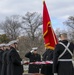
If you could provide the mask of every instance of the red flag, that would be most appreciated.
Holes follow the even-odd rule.
[[[54,48],[58,41],[57,40],[56,36],[52,27],[50,18],[48,12],[47,7],[45,1],[43,1],[43,34],[45,46],[47,48],[54,50]]]

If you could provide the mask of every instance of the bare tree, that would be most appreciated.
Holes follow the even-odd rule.
[[[69,18],[68,16],[68,20],[64,22],[65,25],[74,30],[74,16],[70,16]]]
[[[15,39],[19,36],[20,32],[20,30],[21,24],[19,20],[19,16],[18,15],[14,15],[10,17],[6,17],[6,20],[5,21],[1,23],[1,28],[9,38],[13,40],[14,39]]]
[[[42,24],[42,19],[41,15],[36,12],[30,13],[31,12],[27,12],[23,18],[22,16],[23,22],[23,26],[22,27],[25,31],[25,35],[28,35],[29,38],[34,41],[35,37],[39,37],[40,33],[42,33],[42,31],[40,27]]]
[[[70,41],[74,42],[74,16],[72,16],[68,17],[68,20],[63,23],[67,26],[67,32],[69,36]]]

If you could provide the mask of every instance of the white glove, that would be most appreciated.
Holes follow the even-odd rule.
[[[26,61],[21,61],[21,65],[28,64],[30,62]]]
[[[32,53],[34,50],[29,51]]]
[[[21,61],[21,65],[25,64],[23,63],[25,62]]]
[[[54,73],[54,75],[59,75],[56,73]]]

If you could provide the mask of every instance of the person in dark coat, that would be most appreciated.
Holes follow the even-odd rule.
[[[3,46],[5,45],[1,44],[0,45],[0,75],[1,75],[2,65],[2,57],[4,50]]]
[[[12,41],[10,42],[11,46],[10,44],[10,49],[8,53],[7,54],[7,75],[22,75],[23,73],[23,66],[21,62],[22,62],[22,60],[19,55],[15,48],[15,41]],[[16,45],[17,47],[17,44]]]
[[[52,68],[52,64],[43,64],[41,67],[41,73],[45,75],[53,75]],[[53,59],[53,50],[47,49],[46,50],[42,56],[42,58],[43,56],[42,61],[52,61]]]
[[[73,43],[68,41],[67,36],[67,34],[65,33],[61,33],[59,37],[60,37],[61,40],[59,42],[56,46],[54,51],[53,58],[53,71],[54,75],[74,75],[73,72],[73,68],[72,59],[74,48],[74,44]]]
[[[2,57],[2,66],[1,75],[7,75],[7,54],[9,50],[9,44],[5,44],[4,51]]]
[[[29,58],[29,61],[32,62],[41,61],[41,58],[40,54],[37,53],[37,48],[31,48],[34,49],[29,52],[25,54],[25,57]],[[34,64],[29,64],[28,74],[29,73],[39,73],[40,65]]]

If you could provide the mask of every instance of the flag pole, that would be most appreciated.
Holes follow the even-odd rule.
[[[45,2],[45,0],[42,1]]]
[[[46,0],[42,0],[44,1]]]

